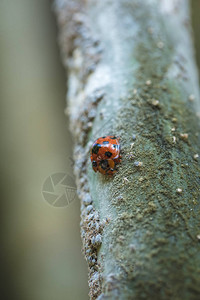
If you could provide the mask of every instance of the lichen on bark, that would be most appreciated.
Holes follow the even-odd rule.
[[[135,0],[73,1],[56,0],[55,4],[60,32],[60,43],[64,62],[67,69],[68,83],[68,111],[75,142],[75,172],[81,204],[81,229],[85,254],[89,267],[90,299],[198,299],[200,292],[199,284],[200,276],[200,205],[200,168],[198,156],[200,150],[199,89],[191,38],[188,1],[156,0],[139,1]],[[100,136],[111,134],[118,135],[122,146],[123,158],[117,174],[112,179],[93,172],[89,159],[89,151],[92,141]]]

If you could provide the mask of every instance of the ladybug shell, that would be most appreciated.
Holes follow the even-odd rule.
[[[96,140],[93,144],[91,148],[91,156],[90,156],[92,164],[93,169],[96,173],[98,171],[103,174],[112,175],[116,172],[116,165],[121,161],[120,150],[120,146],[119,139],[115,136],[108,136],[104,137],[101,137]]]

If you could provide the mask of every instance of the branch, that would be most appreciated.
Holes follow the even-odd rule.
[[[63,60],[68,76],[68,111],[75,142],[74,154],[75,164],[75,172],[79,196],[81,200],[81,231],[85,256],[89,267],[90,299],[199,299],[200,289],[200,257],[199,253],[200,227],[200,168],[198,156],[200,150],[199,123],[199,92],[198,81],[191,38],[188,0],[148,0],[144,1],[132,0],[104,0],[82,1],[56,0],[55,5],[60,32],[60,44]],[[115,177],[111,178],[93,172],[89,157],[89,150],[93,141],[99,137],[113,134],[119,136],[123,152],[122,162]]]

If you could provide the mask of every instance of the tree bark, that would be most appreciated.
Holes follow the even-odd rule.
[[[200,167],[198,155],[200,151],[199,88],[192,43],[189,13],[189,4],[187,0],[94,0],[82,1],[56,0],[55,5],[60,35],[60,45],[63,61],[67,71],[68,92],[67,97],[67,107],[74,139],[74,148],[75,172],[79,196],[81,200],[81,231],[84,252],[89,268],[90,299],[199,299],[200,291]],[[93,141],[99,136],[116,135],[120,137],[122,152],[122,162],[116,175],[111,178],[93,172],[89,156],[89,150]]]

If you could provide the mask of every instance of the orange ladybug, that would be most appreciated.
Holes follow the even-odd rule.
[[[117,172],[117,164],[119,164],[121,160],[119,138],[113,135],[114,136],[104,136],[97,139],[93,144],[91,148],[90,156],[92,164],[92,167],[95,172],[99,172],[104,175],[109,175],[111,176]]]

